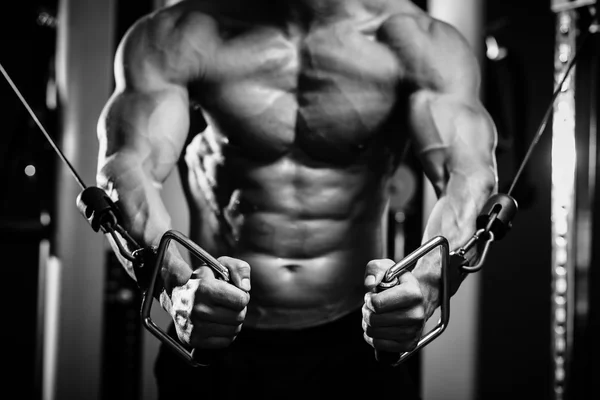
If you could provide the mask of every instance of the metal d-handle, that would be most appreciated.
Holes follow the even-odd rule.
[[[156,293],[160,285],[159,274],[162,264],[167,252],[166,251],[171,241],[175,241],[187,249],[192,254],[212,268],[219,278],[229,283],[229,271],[207,252],[179,232],[174,230],[169,230],[162,237],[157,252],[156,262],[153,269],[149,287],[144,292],[141,313],[142,322],[145,328],[193,367],[210,365],[215,352],[214,350],[204,350],[198,351],[195,349],[189,350],[178,341],[171,337],[154,322],[151,317],[151,311],[154,298],[153,294]]]
[[[431,239],[390,268],[386,273],[385,277],[378,287],[378,291],[382,291],[397,285],[399,281],[398,277],[405,272],[412,271],[418,260],[428,254],[437,247],[441,247],[441,297],[440,308],[441,314],[437,324],[426,334],[422,336],[415,348],[408,352],[400,353],[381,351],[375,349],[375,356],[378,361],[395,367],[400,364],[436,338],[441,335],[448,325],[450,308],[450,296],[448,276],[448,268],[450,257],[449,245],[447,239],[442,236],[436,236]]]

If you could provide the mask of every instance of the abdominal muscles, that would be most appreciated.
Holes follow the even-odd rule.
[[[248,161],[236,180],[240,184],[235,193],[237,200],[236,205],[225,208],[225,214],[235,236],[235,243],[232,256],[247,261],[251,267],[251,301],[245,325],[267,328],[298,328],[317,325],[340,317],[361,306],[364,294],[364,269],[369,260],[381,257],[380,216],[383,205],[379,181],[366,166],[337,168],[330,166],[304,165],[292,155],[286,155],[275,162],[260,166]]]
[[[257,44],[248,56],[258,64],[244,63],[236,70],[229,61],[202,98],[208,125],[214,127],[217,134],[226,137],[219,149],[219,167],[210,181],[215,183],[209,194],[223,211],[220,223],[234,240],[227,239],[228,246],[216,246],[211,250],[247,261],[251,268],[251,298],[245,325],[266,328],[298,328],[319,325],[340,317],[361,307],[364,295],[364,272],[367,261],[382,257],[381,216],[384,208],[385,180],[389,173],[389,132],[397,132],[393,107],[395,103],[397,66],[393,58],[381,45],[373,43],[354,31],[343,42],[341,30],[333,28],[313,32],[303,40],[301,49],[278,33],[266,42],[269,49],[277,48],[282,51],[263,53]],[[195,239],[203,246],[214,242],[214,232],[198,227]],[[204,227],[209,216],[204,215],[195,222]],[[366,59],[381,59],[377,66]]]

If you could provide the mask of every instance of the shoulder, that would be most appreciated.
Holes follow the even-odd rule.
[[[130,71],[136,76],[159,75],[167,80],[180,83],[184,83],[201,77],[206,67],[210,63],[210,59],[218,38],[215,20],[211,15],[183,1],[172,6],[166,7],[144,16],[136,21],[128,30],[123,37],[116,52],[115,65],[117,70],[121,69],[126,79]]]
[[[382,25],[380,32],[382,39],[398,57],[403,68],[404,79],[411,83],[421,87],[425,86],[431,89],[438,90],[451,91],[457,88],[476,88],[479,84],[480,75],[478,62],[472,48],[463,36],[454,26],[434,18],[420,10],[412,10],[408,12],[401,12],[391,15]]]

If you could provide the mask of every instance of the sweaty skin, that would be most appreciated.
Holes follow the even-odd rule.
[[[464,39],[451,26],[432,19],[411,3],[403,0],[289,1],[278,2],[222,0],[218,2],[186,1],[158,11],[134,24],[121,43],[115,61],[116,88],[99,121],[100,144],[98,182],[122,206],[128,231],[143,244],[155,246],[172,223],[160,196],[160,184],[179,166],[190,209],[190,238],[222,262],[231,271],[232,284],[216,280],[210,270],[204,267],[190,280],[192,267],[182,262],[170,262],[161,270],[165,288],[161,304],[173,315],[181,341],[200,347],[226,347],[243,326],[296,329],[324,324],[363,306],[365,341],[382,350],[399,351],[413,348],[426,320],[439,304],[439,263],[423,260],[412,273],[403,275],[401,285],[377,294],[373,290],[394,261],[384,259],[382,219],[388,200],[390,180],[409,139],[439,197],[427,223],[423,240],[442,234],[453,249],[465,243],[475,231],[475,217],[496,187],[495,128],[478,97],[479,75],[477,63]]]

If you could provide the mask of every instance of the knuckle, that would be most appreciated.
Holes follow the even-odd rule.
[[[250,268],[249,264],[246,261],[228,256],[222,256],[217,259],[220,263],[235,267],[236,268]]]
[[[240,332],[241,332],[242,327],[241,323],[240,325],[236,326],[232,335],[232,339],[235,339]]]
[[[388,264],[387,260],[383,259],[374,259],[376,260],[371,260],[368,264],[371,268],[379,270],[382,269],[386,268]]]
[[[379,313],[382,312],[384,306],[384,302],[382,300],[380,296],[372,296],[371,299],[371,305],[375,313]]]
[[[192,317],[194,321],[201,321],[205,319],[210,313],[210,309],[206,304],[202,303],[198,303],[193,307],[192,312]]]
[[[418,307],[415,313],[414,317],[416,321],[420,324],[424,322],[426,318],[426,315],[424,307]]]
[[[361,324],[363,331],[366,332],[368,328],[369,325],[368,324],[365,319],[362,319]]]
[[[211,286],[207,280],[206,279],[202,279],[198,284],[196,291],[196,296],[199,298],[204,298],[208,296],[211,292]]]
[[[423,298],[423,296],[419,286],[417,285],[410,285],[407,291],[408,296],[412,299],[416,300],[417,301],[421,301]]]
[[[245,308],[240,312],[236,315],[235,323],[241,324],[245,321],[246,311],[247,313],[247,308]],[[238,325],[240,328],[241,330],[241,325]]]
[[[375,326],[376,324],[375,316],[374,314],[369,312],[363,316],[363,323],[368,326]]]
[[[238,260],[237,267],[240,272],[245,272],[243,273],[250,272],[251,267],[247,262],[242,260]]]
[[[238,291],[240,292],[233,296],[232,297],[232,306],[235,310],[240,311],[244,310],[249,302],[249,294],[246,293],[242,291]]]
[[[418,326],[420,327],[426,320],[426,315],[425,308],[421,305],[416,307],[410,310],[410,311],[407,315],[413,326]]]
[[[229,263],[232,259],[231,257],[225,256],[221,256],[217,258],[217,262],[218,261],[223,264],[225,264]]]

